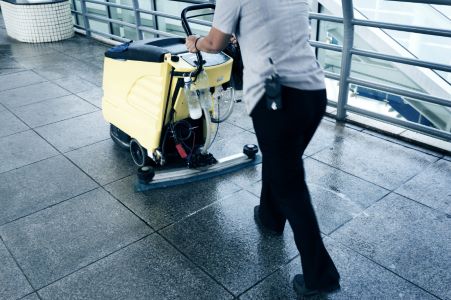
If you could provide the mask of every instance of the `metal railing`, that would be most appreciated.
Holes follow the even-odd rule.
[[[343,18],[320,13],[310,13],[310,19],[318,21],[325,21],[343,24],[344,32],[342,46],[316,41],[309,41],[313,47],[342,53],[340,75],[326,71],[326,77],[335,80],[339,80],[339,93],[337,102],[328,102],[332,106],[336,106],[337,110],[336,117],[337,121],[347,121],[347,112],[351,112],[385,122],[430,135],[451,142],[451,133],[446,131],[401,119],[397,119],[360,108],[348,105],[350,85],[357,85],[401,96],[417,99],[429,103],[451,108],[451,96],[446,98],[438,97],[424,93],[403,88],[390,86],[352,77],[352,60],[354,56],[358,56],[440,71],[451,72],[451,66],[444,64],[418,59],[385,54],[356,48],[354,44],[355,30],[357,26],[392,30],[420,34],[451,38],[451,30],[424,27],[374,21],[355,18],[353,0],[342,0]],[[124,41],[128,40],[111,32],[107,33],[92,29],[89,24],[90,20],[100,21],[110,25],[114,24],[135,29],[137,38],[142,40],[143,32],[152,34],[156,36],[176,36],[178,35],[160,30],[157,25],[159,17],[176,20],[180,20],[180,16],[161,12],[155,9],[155,0],[153,0],[152,10],[140,9],[138,0],[132,0],[132,6],[97,0],[79,0],[81,10],[77,9],[74,1],[74,14],[81,17],[85,26],[74,25],[78,28],[84,30],[87,36],[94,34],[118,41]],[[89,13],[87,9],[86,3],[103,5],[107,8],[120,8],[134,13],[135,22],[131,23]],[[447,0],[389,0],[393,1],[451,5],[451,1]],[[142,14],[153,16],[153,28],[142,25]],[[210,22],[192,18],[190,22],[202,25],[211,26]],[[210,1],[181,0],[177,2],[199,3],[212,2]]]
[[[445,37],[451,38],[451,30],[412,26],[358,19],[354,18],[354,8],[352,0],[342,0],[343,14],[344,18],[319,14],[311,14],[309,18],[324,21],[342,23],[344,28],[344,33],[343,46],[332,45],[315,41],[312,46],[319,48],[335,51],[342,52],[341,71],[339,75],[327,72],[326,76],[332,79],[338,79],[340,83],[336,118],[340,121],[345,121],[348,111],[401,126],[410,129],[428,134],[451,142],[451,133],[408,121],[393,118],[366,110],[348,105],[347,103],[350,84],[353,84],[419,100],[429,103],[441,105],[447,107],[451,107],[451,95],[448,99],[432,96],[424,93],[416,92],[407,89],[397,88],[351,77],[351,69],[352,57],[355,55],[397,63],[443,71],[447,72],[451,72],[451,66],[417,59],[407,58],[358,49],[354,48],[355,27],[358,26],[378,28]],[[409,2],[425,3],[429,1],[410,1]]]

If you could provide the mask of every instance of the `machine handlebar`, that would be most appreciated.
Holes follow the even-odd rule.
[[[208,9],[212,9],[214,10],[216,6],[215,4],[200,4],[198,5],[194,5],[186,7],[182,12],[181,15],[182,26],[187,36],[188,36],[192,35],[192,31],[188,22],[188,18],[189,19],[193,17],[187,17],[187,13],[191,11],[197,10]],[[200,52],[196,53],[198,64],[197,70],[195,71],[194,76],[197,80],[197,75],[199,75],[202,70],[203,66],[203,60],[202,56]]]

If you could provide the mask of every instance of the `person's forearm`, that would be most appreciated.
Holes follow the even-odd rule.
[[[223,49],[222,48],[215,45],[214,44],[212,40],[207,36],[205,37],[201,37],[197,39],[196,45],[196,49],[199,51],[210,53],[217,53],[221,51]]]

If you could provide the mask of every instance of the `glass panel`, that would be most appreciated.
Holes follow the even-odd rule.
[[[84,2],[86,3],[86,8],[88,13],[98,15],[107,17],[107,11],[105,6],[103,5],[88,2]]]
[[[154,15],[141,13],[140,15],[141,17],[141,25],[147,27],[154,29],[155,29],[155,25],[154,23],[155,17],[153,16]],[[152,3],[151,5],[152,0],[146,0],[148,1],[142,0],[138,0],[138,4],[140,9],[149,10],[149,11],[152,10]],[[152,38],[154,37],[152,34]]]
[[[130,9],[125,9],[114,7],[109,7],[109,12],[111,19],[118,20],[135,26],[136,22],[135,14],[133,10],[133,4],[132,0],[110,0],[109,2],[118,4],[130,7]],[[136,40],[137,38],[136,28],[133,26],[125,26],[117,24],[112,23],[111,28],[112,34],[125,38],[130,39]]]
[[[183,9],[192,4],[188,3],[171,1],[163,0],[157,0],[156,2],[157,10],[163,12],[171,14],[180,17],[181,13]],[[181,25],[181,21],[163,17],[159,17],[158,22],[159,30],[160,30],[175,34],[182,36],[186,35]],[[209,26],[205,26],[197,24],[190,23],[191,28],[195,34],[203,35],[207,34],[209,30]],[[203,16],[195,19],[207,21],[212,21],[212,16]],[[192,12],[195,14],[201,14],[211,12],[210,10],[201,11]]]
[[[108,23],[94,20],[90,19],[89,22],[90,28],[93,30],[100,31],[98,32],[108,33],[109,31],[108,27]]]
[[[318,41],[329,44],[338,45],[342,45],[343,35],[343,25],[337,23],[322,21],[320,21],[319,24]],[[341,59],[342,55],[341,52],[332,51],[323,49],[317,49],[317,56],[318,60],[321,65],[326,71],[338,74],[340,73],[341,65]]]
[[[326,78],[325,83],[326,84],[327,96],[328,100],[332,101],[333,102],[338,102],[339,88],[339,81],[332,79]]]

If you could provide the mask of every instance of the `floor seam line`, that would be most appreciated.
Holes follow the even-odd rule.
[[[19,269],[24,277],[27,281],[31,288],[32,288],[33,292],[36,292],[36,288],[33,285],[28,277],[25,273],[23,269],[18,262],[16,258],[13,254],[11,250],[9,248],[7,244],[1,235],[0,236],[0,240],[3,244],[8,253],[11,257],[16,265]]]

